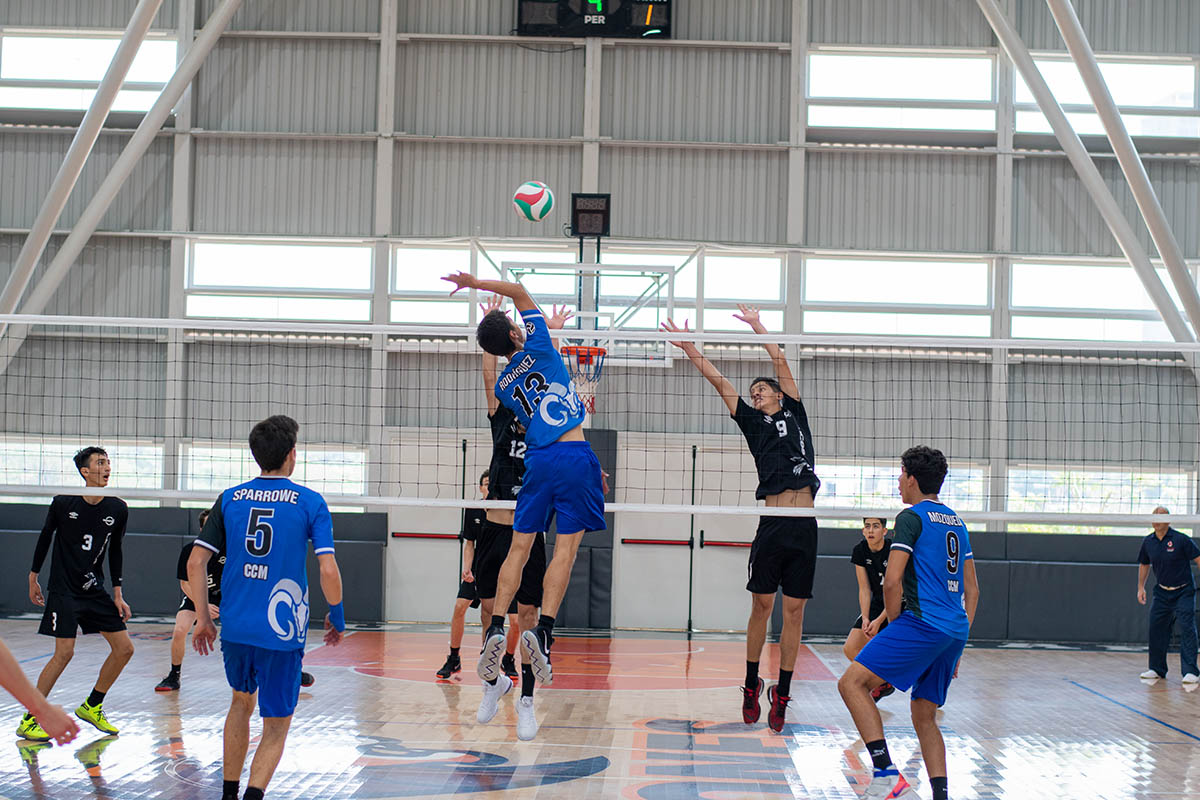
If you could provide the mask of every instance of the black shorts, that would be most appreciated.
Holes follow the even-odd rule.
[[[38,633],[56,638],[75,639],[78,630],[82,630],[84,635],[101,632],[117,632],[126,630],[126,626],[112,598],[104,591],[79,596],[51,593],[46,596],[46,605]]]
[[[470,608],[479,608],[480,602],[477,592],[475,583],[466,581],[461,581],[458,591],[457,598],[470,600]]]
[[[873,601],[868,610],[870,620],[874,619],[884,612],[884,608],[881,603],[878,607]],[[865,624],[861,615],[859,615],[852,626],[852,629],[863,629]],[[881,630],[887,626],[888,622],[885,617],[880,629]]]
[[[195,604],[189,596],[184,595],[177,613],[183,611],[189,611],[195,614],[196,610]],[[210,606],[217,606],[219,609],[219,601],[211,596],[210,595],[209,600]]]
[[[774,594],[777,588],[782,588],[783,594],[789,597],[807,599],[812,597],[817,551],[817,524],[814,517],[761,517],[749,557],[747,590],[756,594]]]
[[[476,544],[476,564],[475,577],[479,596],[484,599],[495,598],[499,572],[507,556],[512,542],[513,530],[512,526],[501,525],[487,520]],[[514,597],[515,603],[540,607],[542,601],[543,581],[546,569],[545,533],[538,533],[531,547],[529,556],[523,571],[520,584]],[[510,607],[509,613],[515,613],[516,609]]]

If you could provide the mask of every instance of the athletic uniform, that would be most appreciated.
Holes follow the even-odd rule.
[[[905,609],[894,622],[868,642],[855,659],[873,673],[902,691],[912,689],[911,697],[928,700],[940,706],[944,704],[950,683],[968,637],[970,624],[964,608],[963,577],[965,560],[973,558],[967,529],[956,513],[940,502],[925,500],[903,511],[896,518],[893,548],[911,553],[911,559],[906,568],[903,582]]]
[[[207,582],[208,600],[210,605],[220,606],[222,572],[226,559],[223,553],[212,556],[207,563]],[[177,567],[177,579],[186,583],[189,579],[187,572],[187,564],[195,543],[188,543],[182,548]],[[178,611],[197,611],[191,598],[184,594]]]
[[[814,471],[815,456],[808,419],[802,402],[784,393],[780,410],[772,416],[756,410],[739,398],[733,417],[745,438],[755,462],[759,480],[756,496],[758,500],[790,490],[809,488],[815,498],[821,484]],[[811,598],[817,551],[817,522],[811,517],[762,516],[749,557],[747,590],[756,594],[773,594],[779,586],[785,595],[795,598]]]
[[[124,501],[114,497],[105,497],[93,505],[79,496],[55,496],[52,501],[36,546],[31,572],[40,573],[53,539],[53,553],[44,614],[38,633],[59,638],[76,638],[78,628],[85,634],[124,631],[126,627],[114,602],[104,587],[104,556],[107,551],[112,586],[121,586],[123,561],[122,544],[128,517],[128,508]]]
[[[852,564],[863,567],[866,571],[871,594],[868,623],[884,612],[883,581],[886,570],[892,539],[884,538],[882,548],[878,551],[872,551],[865,539],[859,542],[853,549],[850,559]],[[851,628],[861,629],[864,627],[864,620],[860,614]],[[885,617],[881,629],[888,625]]]
[[[518,498],[524,480],[526,447],[525,432],[511,409],[501,405],[489,417],[493,440],[493,451],[489,471],[489,500],[514,500]],[[512,539],[513,527],[485,520],[482,534],[477,542],[475,575],[478,594],[481,599],[495,598],[499,571],[508,554]],[[546,567],[545,536],[544,531],[538,531],[522,574],[521,581],[508,612],[517,613],[516,603],[540,607],[542,598],[542,585]]]
[[[522,312],[526,333],[524,349],[513,354],[495,387],[495,395],[526,429],[525,475],[517,500],[513,530],[522,533],[545,532],[556,514],[560,532],[571,533],[605,530],[601,467],[590,445],[585,441],[557,442],[563,434],[583,424],[586,413],[560,355],[554,347],[543,313],[537,308]]]
[[[474,542],[476,547],[471,566],[472,573],[476,573],[476,565],[479,559],[478,541],[486,519],[486,512],[481,509],[464,509],[462,528],[460,532],[460,540]],[[470,608],[478,608],[480,604],[477,590],[476,583],[461,580],[457,596],[460,599],[466,599],[470,601]]]
[[[227,679],[234,691],[259,694],[260,713],[264,717],[289,717],[295,711],[301,680],[301,663],[307,636],[310,610],[306,568],[307,544],[311,541],[316,554],[334,553],[331,516],[323,496],[284,477],[260,477],[222,492],[195,544],[228,557],[221,581],[222,609],[221,641]]]

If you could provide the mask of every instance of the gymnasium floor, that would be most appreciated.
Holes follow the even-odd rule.
[[[808,645],[797,667],[789,725],[780,737],[759,726],[741,725],[738,686],[745,661],[738,637],[670,638],[664,635],[611,638],[560,638],[555,649],[556,683],[538,694],[539,738],[531,743],[517,742],[511,694],[493,724],[480,727],[474,719],[480,693],[470,664],[455,680],[439,683],[432,676],[444,658],[446,634],[438,629],[391,627],[351,634],[341,648],[313,647],[304,661],[318,682],[303,693],[285,756],[267,795],[271,798],[402,798],[465,795],[493,798],[621,798],[656,800],[760,798],[856,798],[866,777],[862,748],[834,687],[843,663],[837,643]],[[942,720],[949,751],[952,798],[1183,798],[1200,791],[1200,697],[1184,693],[1177,675],[1149,686],[1136,679],[1146,660],[1139,652],[1008,648],[969,650]],[[219,797],[222,723],[228,697],[218,656],[187,655],[181,693],[159,696],[151,690],[168,668],[168,624],[133,625],[138,652],[105,703],[111,719],[123,731],[119,737],[100,737],[90,727],[65,748],[23,746],[14,738],[0,750],[0,798],[157,798],[183,800]],[[108,648],[100,637],[85,637],[52,698],[73,709],[85,695]],[[31,618],[0,620],[0,633],[30,674],[37,673],[52,649]],[[896,694],[882,702],[893,757],[919,779],[905,697]],[[15,729],[19,710],[4,694],[3,724]]]

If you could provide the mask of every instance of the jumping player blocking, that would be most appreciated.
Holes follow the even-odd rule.
[[[471,288],[510,297],[525,323],[519,327],[498,309],[487,314],[478,326],[477,339],[483,351],[510,360],[496,384],[495,395],[526,429],[525,474],[515,509],[512,546],[500,570],[493,611],[506,609],[520,586],[522,572],[538,534],[547,532],[552,517],[557,515],[557,534],[553,556],[545,573],[542,612],[535,628],[521,635],[523,662],[531,665],[538,681],[546,685],[552,681],[550,654],[553,627],[583,532],[604,530],[605,480],[598,460],[583,436],[582,424],[587,415],[565,366],[551,338],[547,320],[527,291],[517,283],[480,279],[462,272],[444,278],[460,289]],[[490,684],[498,678],[504,642],[503,616],[493,613],[478,667],[479,676]]]
[[[783,589],[783,626],[780,637],[780,667],[778,683],[769,690],[768,726],[775,732],[782,731],[790,695],[790,686],[801,639],[805,604],[812,596],[817,550],[817,523],[813,517],[762,516],[750,551],[747,588],[752,595],[752,606],[747,629],[747,659],[742,710],[745,724],[754,724],[759,718],[763,682],[759,675],[759,664],[777,588]],[[776,378],[758,377],[750,385],[751,405],[745,402],[734,387],[699,350],[693,342],[674,342],[716,389],[745,438],[755,461],[759,481],[755,497],[769,507],[812,508],[820,483],[814,471],[814,448],[807,415],[797,386],[782,348],[772,343],[765,344]],[[756,308],[740,304],[738,319],[748,323],[757,334],[767,334]],[[689,332],[686,322],[682,329],[669,320],[662,328],[669,332]]]
[[[898,485],[902,502],[911,506],[898,514],[884,584],[885,613],[890,623],[864,646],[839,681],[839,690],[873,761],[873,777],[863,797],[874,800],[918,797],[909,783],[892,763],[884,735],[881,717],[870,692],[886,682],[905,692],[911,688],[911,715],[935,800],[948,799],[945,744],[936,720],[936,709],[945,703],[950,683],[955,676],[978,604],[979,590],[968,532],[960,517],[937,499],[949,467],[942,452],[920,445],[903,452]]]

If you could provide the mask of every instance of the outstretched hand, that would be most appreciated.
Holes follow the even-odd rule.
[[[216,627],[211,618],[207,618],[197,617],[196,624],[193,634],[193,647],[200,655],[206,655],[215,651],[215,642],[217,635]]]
[[[674,321],[668,318],[661,326],[661,330],[672,333],[691,333],[688,322],[686,319],[682,328],[677,325]],[[678,341],[670,341],[671,344],[681,349],[685,349],[689,343]]]
[[[561,306],[555,305],[552,309],[552,314],[546,318],[547,327],[552,330],[558,330],[563,328],[567,322],[575,315],[567,306]]]
[[[739,314],[733,314],[733,318],[746,323],[753,328],[761,324],[759,308],[745,304],[738,304]]]
[[[450,293],[452,295],[465,288],[477,288],[478,283],[476,277],[466,272],[457,272],[442,278],[444,280],[454,284],[456,288]]]
[[[486,316],[493,311],[499,310],[503,310],[507,299],[503,295],[493,294],[484,302],[480,304],[481,316]]]

